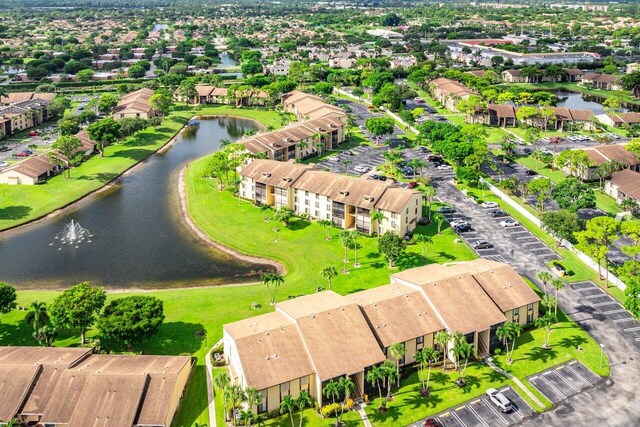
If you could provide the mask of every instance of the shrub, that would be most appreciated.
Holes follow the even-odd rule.
[[[325,418],[327,418],[331,416],[337,416],[342,406],[338,403],[332,403],[330,404],[322,406],[320,410],[321,415]]]

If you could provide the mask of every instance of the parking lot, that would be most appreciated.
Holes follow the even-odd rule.
[[[632,317],[631,313],[623,307],[620,303],[591,281],[585,281],[583,282],[577,282],[572,285],[593,308],[593,312],[600,316],[602,316],[614,324],[622,336],[630,342],[640,348],[640,323]]]
[[[528,381],[554,404],[556,404],[567,398],[580,392],[585,389],[594,386],[603,379],[590,370],[579,361],[574,360],[564,364],[558,365],[540,373],[527,377]]]
[[[508,426],[516,425],[535,413],[531,406],[523,400],[517,392],[510,387],[508,386],[498,389],[513,403],[514,409],[508,413],[502,413],[489,398],[485,395],[472,399],[460,405],[429,417],[431,419],[436,419],[445,426],[466,427],[485,427]],[[412,427],[422,427],[424,423],[424,419],[422,421],[412,424]]]

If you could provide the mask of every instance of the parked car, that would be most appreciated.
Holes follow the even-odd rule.
[[[379,179],[379,175],[375,174],[371,174],[370,177],[372,179],[377,180]]]
[[[484,208],[497,208],[498,206],[499,205],[495,202],[484,202],[480,205]]]
[[[36,131],[32,131],[26,134],[30,137],[40,136],[40,132]]]
[[[492,244],[485,240],[476,240],[470,243],[470,244],[472,248],[476,250],[481,249],[488,249],[493,248]]]
[[[553,262],[553,269],[557,271],[560,276],[566,276],[568,273],[567,269],[561,264],[558,262]]]
[[[494,211],[490,211],[490,216],[494,218],[498,218],[501,217],[506,216],[506,213],[504,211],[500,210],[492,210]]]
[[[451,227],[455,227],[459,225],[465,224],[469,224],[468,223],[466,220],[460,219],[455,219],[457,220],[452,220],[450,223]]]
[[[354,154],[354,153],[348,150],[346,151],[345,151],[342,153],[349,156],[353,156]]]
[[[430,419],[425,420],[424,427],[443,427],[443,424],[437,420],[432,418],[428,418]]]
[[[493,388],[491,388],[486,391],[486,395],[488,396],[492,403],[493,403],[502,411],[500,412],[506,413],[510,412],[513,408],[512,402],[501,392]]]
[[[437,212],[439,213],[446,214],[454,213],[456,212],[454,208],[444,206],[439,208],[438,208]]]
[[[2,169],[8,167],[9,165],[8,163],[1,161],[0,162],[0,169]]]
[[[532,150],[529,148],[525,148],[524,147],[523,152],[525,155],[529,155],[532,154]]]
[[[328,161],[335,162],[339,161],[339,156],[335,155],[333,156],[331,156],[327,158]]]
[[[533,176],[537,175],[537,172],[533,170],[528,169],[525,173],[526,173],[527,176]]]
[[[11,149],[7,146],[1,146],[0,148],[0,152],[3,152],[8,151]]]
[[[413,181],[409,183],[407,187],[409,189],[413,189],[417,187],[418,187],[418,183],[414,181]]]
[[[506,228],[509,227],[514,227],[519,225],[518,221],[517,221],[513,219],[505,219],[499,223],[500,225],[501,226]]]
[[[429,151],[429,149],[427,147],[423,146],[419,146],[417,149],[418,152],[423,153],[428,153]]]
[[[24,151],[22,151],[15,154],[16,157],[22,157],[20,158],[27,157],[28,157],[32,155],[33,153],[26,150]]]
[[[466,223],[464,224],[460,224],[454,227],[453,228],[455,232],[459,233],[471,231],[471,227],[470,224]]]
[[[553,154],[552,151],[546,148],[541,148],[540,151],[541,152],[544,154],[549,155]]]
[[[442,170],[448,170],[453,168],[450,165],[446,164],[439,164],[441,165],[437,166],[437,169]]]
[[[386,181],[387,179],[387,177],[383,175],[379,175],[377,179],[381,181]]]

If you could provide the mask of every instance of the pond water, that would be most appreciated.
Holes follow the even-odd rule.
[[[605,111],[603,105],[588,97],[584,97],[582,94],[573,92],[555,92],[555,93],[559,100],[557,107],[565,107],[573,109],[590,110],[596,115],[603,114]]]
[[[227,67],[233,67],[238,65],[238,63],[232,56],[227,53],[229,52],[221,52],[220,54],[221,64],[222,66]]]
[[[270,267],[243,262],[207,245],[190,231],[184,223],[178,197],[177,184],[179,171],[187,162],[217,150],[221,139],[237,139],[248,129],[257,130],[257,123],[242,119],[223,117],[214,119],[200,120],[200,127],[183,133],[167,152],[155,154],[133,171],[122,176],[118,184],[108,190],[87,199],[60,215],[0,236],[0,281],[6,281],[20,288],[54,288],[65,287],[83,281],[112,288],[158,288],[236,283],[255,281],[261,271],[272,270]],[[92,241],[75,246],[54,244],[54,238],[72,219],[93,234]]]

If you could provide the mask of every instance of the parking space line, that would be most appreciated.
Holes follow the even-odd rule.
[[[564,366],[560,366],[560,367],[555,370],[554,369],[554,374],[563,382],[566,384],[576,392],[580,392],[580,389],[574,386],[564,375],[557,371],[564,368]]]
[[[640,342],[640,338],[635,338],[635,342],[636,341]]]
[[[625,309],[618,309],[614,310],[604,311],[603,314],[612,314],[626,312],[628,311]]]
[[[632,317],[627,317],[629,318],[615,319],[613,320],[615,324],[616,323],[623,323],[627,322],[634,321],[634,318]]]
[[[483,398],[482,400],[497,417],[501,419],[501,421],[507,425],[509,424],[507,420],[502,416],[488,400]]]
[[[592,304],[596,307],[598,307],[607,305],[618,304],[618,302],[614,300],[611,301],[598,303]],[[610,295],[609,298],[611,298]]]
[[[633,328],[627,328],[623,330],[626,332],[631,332],[640,330],[640,327],[631,327]]]
[[[462,420],[455,412],[456,411],[452,411],[451,414],[463,427],[467,427],[467,426]],[[461,408],[460,409],[464,408],[464,406]],[[457,409],[455,410],[460,410],[458,409]]]
[[[490,427],[484,420],[477,412],[473,407],[471,403],[468,407],[471,413],[475,415],[482,424],[486,427]]]
[[[578,289],[578,291],[583,293],[592,291],[596,291],[596,289],[599,293],[603,294],[606,292],[600,288],[589,287],[591,288],[586,288]]]
[[[548,379],[543,376],[546,374],[542,374],[544,375],[540,376],[540,379],[548,385],[551,389],[555,391],[564,399],[568,398],[567,397],[567,396],[552,384]],[[543,395],[545,394],[543,393],[542,393]]]
[[[569,370],[581,380],[590,386],[593,386],[593,384],[589,381],[572,367],[570,364],[565,365],[568,370]]]
[[[590,295],[584,296],[584,298],[589,299],[599,298],[604,297],[609,297],[609,295],[607,295],[603,292],[593,295]]]

